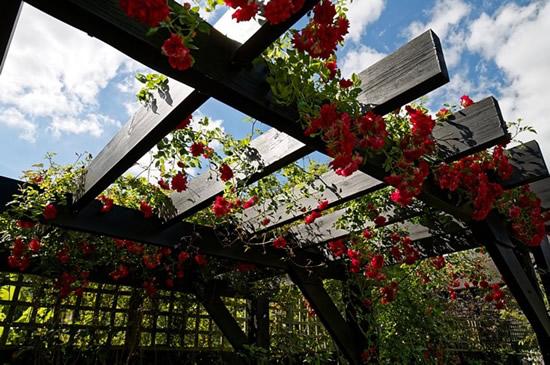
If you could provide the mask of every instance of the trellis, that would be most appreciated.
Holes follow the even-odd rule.
[[[208,34],[198,34],[196,38],[195,64],[190,70],[179,72],[171,68],[159,51],[163,40],[160,35],[147,37],[145,27],[124,15],[115,0],[26,0],[28,4],[107,43],[145,65],[194,88],[191,93],[176,85],[171,88],[172,104],[161,103],[156,113],[144,108],[140,109],[88,166],[82,191],[74,192],[70,206],[49,223],[65,228],[162,246],[172,246],[191,233],[205,254],[227,260],[252,263],[287,274],[313,307],[326,329],[350,363],[358,363],[366,341],[362,327],[349,312],[343,317],[323,287],[322,278],[343,278],[344,265],[325,256],[320,245],[328,240],[345,236],[350,233],[332,228],[332,224],[343,212],[337,211],[318,220],[312,229],[298,225],[292,229],[293,238],[301,247],[291,263],[282,253],[271,249],[244,249],[246,242],[227,247],[220,241],[214,228],[189,223],[182,220],[209,205],[223,189],[222,183],[204,183],[208,176],[200,176],[191,182],[188,191],[171,195],[177,214],[167,222],[156,219],[144,219],[140,212],[116,205],[109,215],[100,215],[97,196],[179,123],[182,117],[190,114],[211,97],[275,128],[251,142],[262,163],[254,175],[239,178],[244,183],[250,184],[313,151],[326,152],[322,140],[304,137],[296,108],[277,105],[270,96],[265,67],[252,61],[319,1],[306,0],[304,7],[289,20],[276,26],[265,24],[245,43],[239,44],[212,28]],[[545,361],[550,362],[550,320],[536,276],[538,271],[548,297],[550,290],[550,247],[547,239],[531,251],[536,264],[519,250],[503,220],[494,212],[483,222],[472,222],[469,202],[456,202],[431,181],[427,181],[419,198],[429,206],[451,215],[466,224],[449,224],[447,231],[455,240],[431,236],[425,227],[408,223],[412,238],[424,257],[485,246],[535,332]],[[359,74],[363,88],[358,100],[381,116],[445,84],[449,79],[439,38],[429,30]],[[509,140],[509,136],[497,101],[490,97],[454,114],[450,122],[436,128],[433,134],[445,161],[452,161]],[[196,281],[187,283],[180,289],[195,294],[234,349],[241,350],[248,344],[268,345],[269,322],[265,307],[256,302],[254,326],[247,336],[221,300],[220,286],[212,282]],[[353,176],[345,178],[330,172],[323,177],[333,188],[299,201],[313,210],[318,199],[328,199],[332,208],[381,188],[385,174],[381,160],[368,160]],[[542,200],[544,209],[550,208],[548,171],[537,143],[532,142],[508,150],[514,170],[512,179],[501,182],[506,189],[529,184]],[[22,2],[18,0],[4,0],[0,5],[0,50],[4,61]],[[300,218],[300,214],[279,212],[268,227],[259,227],[252,209],[246,218],[250,232],[267,231]],[[18,191],[22,182],[0,177],[0,206],[4,207]],[[314,261],[321,268],[305,270],[300,264]],[[400,217],[406,223],[410,217]]]

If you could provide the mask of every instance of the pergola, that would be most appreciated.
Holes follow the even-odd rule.
[[[326,154],[326,145],[319,139],[304,136],[296,108],[283,106],[274,102],[266,79],[266,67],[252,61],[316,4],[319,0],[306,0],[304,7],[285,22],[276,26],[265,24],[243,44],[229,39],[213,28],[206,34],[197,34],[194,67],[184,72],[174,70],[160,52],[162,35],[146,36],[147,27],[125,16],[115,0],[25,0],[32,6],[103,41],[150,68],[192,87],[191,92],[175,84],[170,89],[172,103],[160,103],[156,112],[143,107],[122,128],[88,166],[82,191],[74,191],[69,207],[48,223],[70,230],[81,231],[171,248],[185,237],[192,237],[194,243],[206,255],[231,261],[256,263],[260,275],[287,275],[304,295],[341,351],[351,363],[357,364],[367,341],[361,323],[351,311],[342,316],[323,286],[323,278],[342,279],[346,276],[344,264],[327,256],[322,247],[327,241],[348,236],[350,232],[334,228],[334,223],[345,211],[337,210],[320,218],[312,226],[296,225],[289,230],[297,248],[291,261],[280,250],[250,246],[245,239],[228,246],[220,238],[219,231],[228,227],[201,226],[184,220],[208,206],[223,192],[223,182],[210,180],[206,173],[192,180],[187,191],[172,194],[170,198],[177,212],[170,220],[145,219],[139,211],[116,205],[109,215],[98,214],[100,206],[97,196],[172,130],[183,117],[190,114],[212,97],[274,128],[250,142],[261,162],[254,174],[238,177],[243,184],[251,184],[315,150]],[[449,225],[445,237],[432,236],[426,227],[407,222],[412,216],[399,216],[386,224],[407,224],[415,245],[424,258],[484,246],[535,331],[545,361],[550,363],[550,319],[543,295],[550,299],[550,246],[547,239],[527,253],[513,238],[503,218],[494,211],[482,222],[473,221],[471,202],[457,200],[428,178],[419,197],[428,206],[455,217],[455,223]],[[449,78],[440,41],[432,31],[427,31],[359,74],[363,87],[359,99],[366,109],[384,115],[447,83]],[[448,123],[436,126],[433,135],[446,163],[508,141],[510,137],[497,101],[491,96],[453,114]],[[269,321],[266,303],[255,301],[253,334],[243,332],[220,298],[232,290],[220,283],[193,281],[181,289],[196,295],[236,351],[249,343],[269,347]],[[384,188],[383,160],[370,159],[352,176],[342,177],[331,171],[320,177],[330,188],[302,197],[300,204],[314,210],[319,200],[328,200],[331,208]],[[507,150],[514,169],[512,178],[500,183],[507,189],[529,184],[542,200],[544,209],[550,209],[550,178],[538,144],[533,141]],[[267,225],[260,225],[260,207],[253,207],[244,216],[251,237],[255,234],[269,234],[273,229],[298,220],[309,212],[286,212],[283,206]],[[23,0],[4,0],[0,5],[0,51],[5,59]],[[0,210],[12,199],[24,182],[0,176]],[[315,268],[306,269],[298,263],[316,263]],[[539,288],[537,274],[544,285],[544,293]],[[9,270],[2,258],[2,270]],[[350,303],[359,298],[349,297]]]

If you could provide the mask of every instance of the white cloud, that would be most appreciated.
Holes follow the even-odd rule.
[[[24,140],[33,143],[36,141],[36,136],[37,128],[35,124],[27,120],[23,114],[14,108],[8,108],[6,109],[0,110],[0,123],[6,127],[20,130],[19,137]]]
[[[521,117],[538,130],[539,134],[537,138],[546,155],[546,160],[550,162],[550,148],[546,144],[550,139],[550,125],[546,119],[550,114],[550,89],[547,84],[550,79],[550,43],[547,38],[550,33],[550,2],[545,1],[535,3],[522,7],[512,4],[505,5],[492,16],[483,14],[471,24],[468,42],[470,50],[478,52],[487,60],[492,60],[505,76],[505,81],[499,92],[499,102],[505,119],[514,120]]]
[[[465,46],[465,34],[460,25],[463,20],[471,13],[471,6],[462,0],[438,0],[429,12],[430,20],[425,23],[418,21],[411,23],[407,28],[405,32],[406,36],[410,39],[419,35],[429,29],[432,29],[440,38],[444,51],[446,63],[449,68],[458,64]]]
[[[63,133],[87,133],[96,136],[103,132],[103,123],[110,123],[105,117],[100,116],[94,119],[86,115],[98,110],[98,94],[121,72],[129,72],[141,66],[113,48],[43,13],[28,5],[24,5],[19,20],[0,79],[0,111],[11,110],[25,116],[25,120],[38,120],[46,122],[45,130],[53,132],[57,136]],[[33,140],[29,136],[35,134],[23,134],[27,140]]]
[[[344,56],[341,64],[342,76],[347,78],[353,73],[359,73],[371,65],[383,58],[386,55],[377,51],[371,48],[365,46],[361,46],[354,49],[350,49]]]
[[[380,17],[385,5],[385,0],[354,0],[347,3],[349,11],[347,12],[350,23],[348,38],[354,42],[359,42],[361,37],[365,31],[368,24],[375,22]]]

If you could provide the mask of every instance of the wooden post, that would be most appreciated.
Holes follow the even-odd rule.
[[[537,267],[537,271],[541,279],[545,292],[546,297],[549,302],[550,300],[550,244],[547,236],[545,236],[541,243],[539,247],[533,247],[531,251],[535,259]]]
[[[308,301],[323,324],[339,348],[350,363],[351,364],[361,364],[361,353],[363,349],[357,345],[366,342],[362,333],[352,326],[343,318],[338,309],[324,288],[322,281],[315,275],[310,274],[304,269],[294,266],[289,268],[288,273],[291,279],[298,287],[304,296]]]
[[[483,243],[516,300],[518,304],[529,321],[537,337],[541,352],[544,359],[545,363],[550,364],[550,319],[536,282],[533,282],[530,276],[522,265],[522,260],[513,243],[504,220],[500,215],[493,211],[489,215],[485,221],[473,224],[472,226],[475,236]]]

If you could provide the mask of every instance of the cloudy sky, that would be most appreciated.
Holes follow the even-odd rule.
[[[462,94],[469,94],[474,100],[493,95],[499,100],[505,120],[522,118],[537,129],[538,136],[524,136],[525,139],[537,138],[550,162],[550,122],[546,120],[550,115],[550,35],[550,1],[454,0],[354,0],[350,6],[351,27],[346,46],[338,52],[338,62],[345,75],[360,71],[429,28],[433,29],[441,39],[451,79],[449,84],[429,95],[432,107],[447,102],[455,103]],[[134,72],[145,70],[143,66],[97,40],[25,5],[22,11],[0,80],[0,175],[16,177],[33,163],[41,161],[46,152],[56,152],[61,163],[74,161],[76,153],[87,152],[96,155],[136,110],[135,93],[139,87],[134,80]],[[244,121],[245,116],[211,99],[199,111],[218,121],[225,130],[239,137],[250,131],[250,124]],[[243,41],[257,26],[252,23],[237,26],[229,19],[223,7],[209,16],[209,20],[234,38]]]

